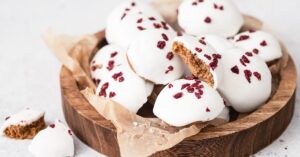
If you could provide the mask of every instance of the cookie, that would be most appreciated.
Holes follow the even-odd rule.
[[[182,29],[187,33],[192,35],[199,36],[206,34],[214,34],[226,37],[234,36],[239,31],[242,26],[244,22],[242,14],[239,11],[229,0],[186,0],[181,3],[178,9],[178,22]]]
[[[28,109],[23,110],[13,115],[6,117],[5,120],[4,124],[1,126],[0,130],[0,134],[4,136],[6,136],[10,138],[21,139],[30,139],[34,137],[39,131],[45,128],[44,116],[44,112],[36,110],[33,110],[28,108]]]
[[[225,106],[222,98],[216,90],[212,88],[206,83],[197,79],[191,78],[187,78],[174,81],[169,84],[162,90],[158,96],[154,106],[153,112],[156,116],[164,121],[170,125],[179,127],[187,125],[199,121],[203,122],[213,120],[221,113]]]
[[[237,35],[233,38],[231,40],[236,46],[241,48],[247,51],[247,52],[251,52],[258,55],[260,57],[266,62],[271,62],[282,57],[282,52],[280,44],[278,40],[272,35],[266,32],[258,30],[257,31],[253,30],[243,32]]]
[[[175,32],[172,33],[168,31],[162,30],[150,29],[152,30],[146,30],[139,35],[137,39],[133,41],[129,48],[127,52],[127,56],[129,63],[134,71],[140,76],[147,80],[156,84],[166,84],[175,80],[179,78],[183,75],[183,64],[179,56],[178,56],[172,52],[171,47],[172,42],[170,41],[174,38],[176,34]]]
[[[45,129],[39,132],[34,138],[29,146],[29,151],[36,157],[70,157],[74,156],[74,143],[72,135],[72,131],[58,120],[55,123],[50,125]]]
[[[201,39],[213,47],[215,51],[221,54],[225,53],[226,51],[227,50],[235,47],[235,46],[232,42],[221,36],[212,34],[206,34],[208,35],[201,36],[200,39]]]
[[[96,93],[97,95],[102,96],[105,98],[110,99],[118,103],[130,111],[136,113],[147,101],[148,94],[150,93],[147,89],[146,81],[134,73],[129,67],[125,66],[118,66],[120,67],[115,67],[110,74],[103,78],[97,88]]]

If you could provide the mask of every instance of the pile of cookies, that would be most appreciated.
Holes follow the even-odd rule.
[[[118,5],[109,15],[105,31],[108,44],[100,49],[91,61],[90,67],[92,79],[97,86],[96,94],[119,103],[130,111],[136,113],[144,105],[148,105],[149,99],[155,97],[153,112],[155,116],[173,126],[183,126],[200,121],[205,122],[219,117],[229,120],[229,108],[241,113],[252,112],[265,103],[271,95],[272,83],[272,76],[268,66],[276,64],[282,55],[280,44],[275,37],[268,33],[260,30],[248,30],[244,32],[240,32],[244,22],[243,16],[236,7],[228,0],[183,0],[177,9],[169,12],[175,12],[174,17],[178,22],[179,28],[167,23],[168,19],[164,19],[162,15],[150,5],[144,2],[135,0],[129,0]],[[162,90],[155,89],[163,86]]]

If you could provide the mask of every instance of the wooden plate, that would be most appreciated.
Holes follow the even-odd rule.
[[[220,156],[225,157],[239,157],[248,156],[258,151],[268,145],[281,135],[288,125],[293,115],[295,101],[296,85],[297,76],[295,66],[293,61],[290,58],[287,65],[281,69],[279,86],[276,92],[265,105],[262,106],[254,112],[238,120],[219,126],[205,129],[204,131],[192,137],[186,139],[172,148],[157,153],[153,155],[158,157],[195,156],[216,157]],[[111,157],[116,157],[120,156],[115,127],[108,121],[101,116],[87,101],[80,92],[75,80],[72,76],[70,71],[62,67],[60,78],[64,114],[67,122],[78,138],[91,147],[99,152]],[[99,32],[96,37],[103,39],[100,42],[104,42],[104,32]],[[251,28],[253,26],[247,26]]]

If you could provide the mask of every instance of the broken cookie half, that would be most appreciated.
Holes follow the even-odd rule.
[[[13,115],[6,117],[4,123],[0,129],[0,133],[2,136],[6,136],[10,138],[21,139],[31,139],[41,130],[45,128],[44,113],[44,112],[27,108],[27,109],[21,111]]]

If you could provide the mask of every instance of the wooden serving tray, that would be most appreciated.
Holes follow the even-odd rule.
[[[293,115],[295,100],[296,87],[297,77],[295,65],[291,57],[286,66],[282,67],[280,74],[280,78],[279,86],[275,94],[271,97],[269,101],[254,112],[240,119],[220,126],[208,128],[196,135],[186,139],[170,149],[156,153],[151,156],[160,157],[185,157],[192,156],[215,157],[241,157],[248,156],[257,152],[274,141],[287,127]],[[78,138],[91,147],[99,152],[111,157],[116,157],[120,156],[118,142],[117,144],[116,130],[112,123],[103,118],[87,101],[80,92],[76,82],[70,71],[62,67],[60,78],[63,106],[63,111],[67,122],[69,126],[74,132]],[[95,35],[103,41],[105,40],[103,31]],[[255,28],[257,24],[252,25],[250,24],[243,27],[251,28]],[[257,19],[249,18],[254,23],[260,22]],[[284,47],[282,51],[287,51]]]

